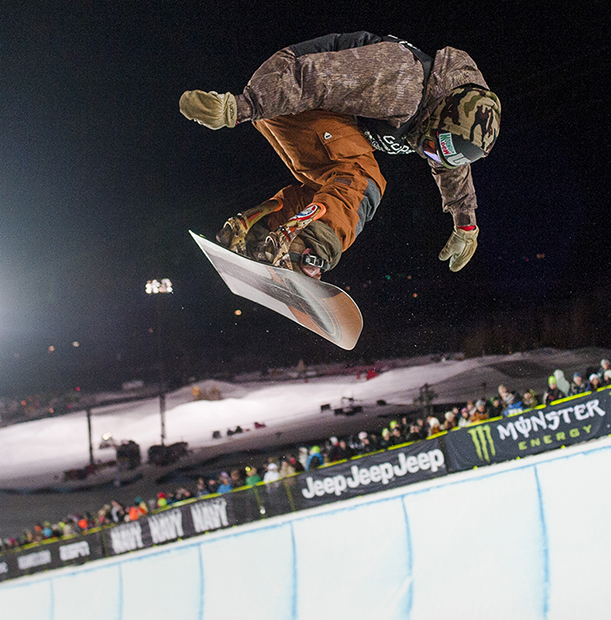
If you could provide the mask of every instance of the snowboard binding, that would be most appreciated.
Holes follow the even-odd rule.
[[[279,211],[282,207],[282,203],[276,199],[271,199],[263,203],[235,216],[228,219],[221,230],[216,236],[218,243],[227,249],[243,256],[248,256],[246,238],[252,227],[264,217],[275,211]]]
[[[265,241],[264,248],[265,259],[272,265],[277,266],[282,262],[289,253],[292,244],[302,230],[315,220],[319,219],[326,212],[326,208],[322,204],[312,203],[303,210],[277,229],[269,233]]]

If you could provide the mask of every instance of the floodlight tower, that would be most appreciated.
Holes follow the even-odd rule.
[[[159,373],[159,400],[161,424],[161,445],[165,446],[165,387],[164,368],[162,350],[161,325],[161,311],[158,297],[156,297],[156,320],[157,342]],[[147,281],[145,288],[147,294],[151,295],[168,294],[173,293],[172,283],[169,279],[165,278],[160,280],[151,280]]]

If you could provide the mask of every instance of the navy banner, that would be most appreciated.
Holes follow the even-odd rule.
[[[230,526],[245,521],[237,521],[229,509],[230,505],[234,503],[229,495],[227,495],[186,502],[181,505],[164,510],[156,514],[147,515],[135,521],[119,525],[105,530],[103,534],[108,555],[117,555],[132,551],[170,542]]]

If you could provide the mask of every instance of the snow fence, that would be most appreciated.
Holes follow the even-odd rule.
[[[607,438],[529,458],[486,467],[209,534],[172,544],[5,582],[0,587],[0,617],[24,620],[134,620],[138,619],[223,620],[235,618],[292,620],[322,617],[362,619],[456,620],[609,618],[606,590],[611,580],[611,497],[608,480],[611,469],[611,440]]]

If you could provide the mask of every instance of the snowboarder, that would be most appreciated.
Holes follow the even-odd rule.
[[[387,185],[373,154],[374,149],[391,154],[417,153],[427,159],[442,199],[443,210],[453,215],[454,230],[438,258],[448,260],[451,271],[463,269],[477,248],[476,197],[469,164],[488,155],[498,136],[501,106],[497,96],[492,93],[473,60],[464,52],[450,47],[442,48],[431,58],[408,42],[390,36],[378,36],[364,31],[348,34],[333,34],[286,47],[264,62],[251,77],[242,94],[187,91],[180,98],[180,113],[213,130],[249,121],[264,135],[299,183],[284,188],[269,200],[229,219],[216,237],[221,245],[253,259],[293,269],[314,277],[336,266],[341,256],[374,215]]]

